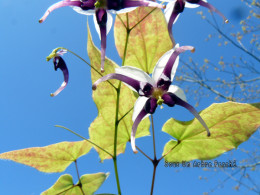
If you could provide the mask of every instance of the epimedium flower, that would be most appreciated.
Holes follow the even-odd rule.
[[[69,74],[67,66],[65,62],[61,56],[66,53],[67,53],[67,50],[62,49],[58,48],[56,49],[54,49],[50,55],[46,58],[47,60],[48,61],[52,59],[53,59],[54,69],[56,72],[59,68],[62,72],[64,77],[64,80],[59,88],[53,93],[51,93],[52,98],[53,97],[57,95],[67,86],[69,78]]]
[[[139,6],[147,6],[152,7],[165,8],[165,5],[162,5],[155,2],[144,0],[65,0],[58,2],[49,7],[43,16],[39,21],[41,24],[45,20],[50,13],[54,10],[62,7],[69,6],[73,7],[73,9],[79,13],[87,15],[94,15],[94,20],[95,26],[101,40],[101,72],[104,72],[105,53],[106,47],[106,34],[110,31],[112,24],[113,19],[110,13],[122,13],[131,11]]]
[[[137,152],[135,144],[135,136],[139,123],[146,117],[150,114],[154,113],[158,105],[162,105],[163,103],[171,107],[178,105],[183,107],[189,110],[199,121],[204,127],[207,131],[207,135],[210,136],[209,130],[206,124],[197,112],[191,105],[186,102],[186,98],[183,90],[175,85],[171,85],[178,66],[179,60],[179,54],[184,52],[187,50],[194,52],[194,47],[190,46],[184,46],[180,47],[176,44],[175,48],[171,49],[162,56],[157,63],[154,69],[151,77],[146,73],[140,69],[128,66],[121,67],[115,69],[115,73],[109,74],[99,79],[93,84],[92,88],[94,91],[99,83],[111,79],[116,79],[121,81],[125,83],[126,85],[139,94],[139,96],[135,103],[133,115],[132,119],[134,122],[132,127],[131,138],[131,144],[132,148],[135,153]]]
[[[168,29],[170,36],[173,42],[172,30],[172,26],[176,21],[179,15],[179,14],[183,12],[185,7],[190,8],[196,8],[200,6],[202,6],[208,8],[210,11],[215,12],[221,16],[224,19],[225,23],[228,23],[228,21],[226,17],[218,10],[213,6],[210,4],[205,0],[161,0],[159,1],[169,2],[166,7],[165,12],[165,16],[168,23]]]

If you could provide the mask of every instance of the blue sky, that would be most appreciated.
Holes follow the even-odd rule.
[[[51,14],[43,24],[39,24],[38,20],[49,6],[57,1],[53,0],[40,0],[36,1],[26,0],[0,0],[0,22],[1,26],[0,35],[0,56],[1,60],[0,83],[2,94],[0,98],[0,127],[1,131],[0,142],[0,153],[29,147],[42,146],[64,141],[77,141],[81,139],[62,129],[53,126],[62,125],[72,129],[83,136],[88,137],[88,128],[97,115],[96,107],[91,98],[90,68],[74,56],[68,54],[64,58],[70,70],[70,79],[69,84],[65,90],[55,98],[50,98],[50,93],[55,91],[60,86],[63,77],[60,71],[55,72],[51,62],[46,62],[45,58],[54,48],[62,46],[71,50],[89,61],[86,50],[87,37],[86,16],[78,14],[68,7],[57,10]],[[204,42],[207,35],[215,31],[195,13],[201,10],[209,16],[206,9],[201,8],[195,9],[186,9],[174,26],[174,36],[176,41],[183,45],[192,45],[196,47],[196,52],[192,54],[194,59],[202,63],[204,58],[218,60],[220,55],[225,55],[227,60],[239,50],[229,48],[217,47],[217,41]],[[157,171],[154,194],[201,194],[215,187],[219,179],[225,178],[224,174],[216,173],[208,173],[199,168],[183,168],[179,169],[165,168],[162,161]],[[12,162],[0,161],[0,194],[17,195],[36,195],[53,185],[61,174],[50,174],[42,173],[30,167]],[[149,194],[152,175],[152,164],[141,155],[134,155],[128,143],[125,154],[119,156],[118,160],[119,172],[123,194]],[[88,173],[105,172],[110,172],[110,176],[97,193],[117,193],[112,160],[106,160],[101,164],[96,152],[92,149],[89,154],[79,159],[79,170],[81,175]],[[180,108],[173,109],[166,108],[162,110],[158,109],[155,115],[155,123],[157,143],[157,153],[161,155],[163,145],[171,138],[160,130],[165,121],[171,116],[181,120],[189,120],[193,118],[187,111]],[[237,0],[222,0],[214,1],[209,1],[229,18],[231,24],[237,25],[240,21],[234,17],[235,10],[244,5]],[[107,56],[121,65],[121,60],[116,51],[113,38],[113,31],[110,31],[108,38]],[[137,140],[138,144],[152,155],[152,141],[151,136]],[[223,189],[216,190],[215,194],[226,193],[230,194],[235,193],[232,187],[236,184],[228,181]],[[89,18],[91,30],[95,44],[100,48],[100,42],[94,28],[91,15]],[[214,101],[213,96],[202,100],[198,110],[204,109]],[[74,165],[71,165],[65,172],[73,175],[76,183],[76,174]],[[254,147],[250,141],[240,146],[250,149]],[[234,150],[234,157],[242,158],[243,153]],[[228,153],[218,159],[225,161],[231,157]],[[198,180],[199,176],[208,177],[208,181]],[[216,15],[217,22],[222,26],[222,19]],[[189,102],[194,105],[195,101],[191,98]],[[244,189],[245,194],[251,194]],[[245,10],[245,17],[249,10]]]

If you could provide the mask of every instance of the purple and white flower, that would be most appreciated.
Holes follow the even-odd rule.
[[[61,49],[58,52],[56,48],[47,58],[47,62],[48,61],[53,58],[54,68],[56,72],[59,69],[63,72],[64,80],[60,87],[53,93],[51,93],[52,98],[53,97],[57,95],[67,86],[69,78],[69,74],[68,69],[65,62],[61,56],[66,53],[67,53],[67,50]]]
[[[136,153],[135,138],[136,131],[138,126],[141,121],[150,114],[154,113],[158,105],[162,105],[163,103],[171,107],[175,105],[179,105],[187,109],[197,118],[207,131],[207,135],[210,136],[209,130],[206,124],[196,111],[191,105],[186,102],[186,98],[183,90],[175,85],[171,85],[178,66],[179,60],[179,54],[184,52],[187,50],[194,51],[194,47],[190,46],[185,46],[179,47],[177,44],[174,48],[164,54],[159,60],[156,65],[154,69],[151,77],[143,71],[137,68],[126,66],[115,69],[115,73],[109,74],[103,77],[98,80],[93,84],[92,88],[94,91],[99,83],[111,79],[115,79],[119,80],[123,82],[133,90],[137,92],[139,96],[134,106],[133,119],[134,123],[132,127],[131,138],[131,145],[134,152]]]
[[[161,0],[159,1],[169,2],[166,7],[165,12],[164,10],[165,15],[168,25],[168,29],[170,36],[173,42],[172,29],[172,25],[176,22],[179,15],[179,14],[183,12],[185,7],[190,8],[196,8],[200,6],[202,6],[208,8],[210,11],[215,12],[221,16],[227,24],[228,22],[228,21],[226,17],[219,11],[205,0]]]
[[[122,13],[129,12],[136,8],[136,7],[143,6],[156,7],[161,8],[165,8],[165,5],[162,5],[155,2],[144,0],[65,0],[58,2],[49,7],[43,16],[39,21],[41,24],[45,20],[50,13],[56,9],[67,6],[71,6],[76,12],[87,15],[95,15],[94,20],[95,26],[101,40],[101,72],[104,72],[105,53],[106,47],[106,35],[110,30],[112,25],[113,19],[110,13]]]

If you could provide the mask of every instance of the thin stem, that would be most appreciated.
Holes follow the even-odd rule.
[[[115,126],[114,143],[114,151],[113,160],[115,173],[117,185],[118,193],[118,195],[121,195],[121,191],[120,187],[119,176],[117,166],[117,142],[118,128],[119,122],[120,122],[122,118],[119,119],[119,102],[121,87],[121,82],[119,82],[118,88],[116,88],[117,95],[116,106],[115,122]],[[129,35],[129,31],[127,30],[126,36],[126,40],[125,45],[123,58],[122,62],[122,66],[124,66],[126,55],[127,48]],[[128,13],[127,15],[127,22],[128,20]],[[127,28],[128,26],[128,21],[127,23]]]
[[[77,164],[77,160],[73,161],[75,162],[75,166],[77,174],[78,180],[78,184],[77,184],[80,188],[81,191],[83,195],[85,195],[85,194],[82,188],[82,184],[80,180],[80,177]]]
[[[178,143],[174,146],[165,154],[159,159],[158,160],[159,162],[167,155],[176,147],[178,146],[180,142],[178,140]]]
[[[155,138],[154,127],[153,116],[151,113],[151,119],[152,127],[153,141],[154,157],[156,160],[156,151]]]
[[[70,132],[81,138],[95,146],[102,150],[104,152],[111,156],[113,159],[113,155],[104,149],[93,142],[84,137],[69,129],[63,126],[57,125],[55,125],[55,127],[59,127],[69,131]]]
[[[158,8],[155,8],[152,10],[145,16],[139,21],[130,29],[129,30],[131,31],[133,29],[139,24],[147,17],[154,11]]]
[[[153,172],[152,183],[151,188],[151,192],[150,194],[152,195],[153,193],[155,178],[156,170],[158,163],[159,165],[160,160],[157,160],[156,155],[156,150],[155,139],[154,126],[153,115],[151,115],[152,130],[153,138],[153,144],[154,156],[154,160],[152,160],[153,166],[154,167]]]
[[[113,159],[115,172],[116,180],[117,184],[118,194],[121,195],[121,191],[120,186],[119,178],[117,166],[117,142],[118,128],[119,122],[118,122],[119,106],[119,101],[121,86],[121,82],[120,82],[118,87],[117,90],[117,94],[116,109],[115,122],[115,126],[114,143],[114,152]]]
[[[130,113],[133,109],[135,107],[133,107],[123,115],[118,121],[119,122],[124,119],[124,117]]]
[[[246,50],[238,44],[235,42],[224,33],[216,26],[213,24],[208,20],[205,20],[216,30],[224,37],[232,43],[233,45],[246,53],[259,62],[260,62],[260,59],[252,53]]]
[[[154,164],[153,175],[152,182],[151,191],[150,195],[153,195],[153,191],[154,187],[155,177],[157,165],[155,166]]]
[[[137,146],[135,147],[146,157],[152,162],[154,161],[145,153]]]
[[[74,161],[77,174],[78,179],[80,182],[80,177],[77,164],[77,160]]]

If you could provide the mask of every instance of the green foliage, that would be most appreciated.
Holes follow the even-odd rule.
[[[130,32],[127,44],[127,48],[125,58],[125,65],[133,66],[139,68],[148,73],[152,73],[153,70],[156,63],[163,54],[174,47],[169,36],[167,25],[164,15],[161,10],[162,9],[147,7],[139,7],[131,12],[117,15],[114,26],[114,32],[115,44],[118,52],[121,58],[123,58],[125,53],[127,34],[127,30],[131,31]]]
[[[94,174],[86,174],[82,176],[81,175],[80,181],[76,184],[73,183],[73,179],[71,175],[67,174],[61,176],[52,187],[45,191],[46,192],[41,193],[41,195],[52,195],[56,194],[63,195],[92,195],[101,186],[108,176],[110,174],[101,173],[98,173]]]
[[[256,104],[247,104],[231,102],[213,104],[201,112],[200,115],[205,121],[211,132],[211,136],[207,138],[205,130],[198,120],[193,120],[185,122],[170,119],[163,125],[163,130],[178,140],[171,140],[165,145],[163,155],[166,155],[165,160],[169,162],[173,162],[190,161],[196,159],[205,160],[212,159],[236,147],[240,144],[248,139],[257,129],[260,125],[260,103]]]
[[[115,129],[116,103],[118,91],[112,86],[118,87],[119,82],[115,80],[112,80],[111,83],[105,82],[100,83],[95,91],[93,91],[93,99],[98,109],[98,115],[96,119],[91,123],[89,130],[90,140],[101,147],[108,151],[109,153],[114,154],[114,139]],[[122,84],[120,90],[119,107],[118,112],[119,120],[122,119],[118,125],[117,150],[117,154],[123,153],[125,149],[127,141],[130,141],[130,136],[133,123],[132,120],[133,108],[136,98],[132,92],[129,88]],[[96,70],[91,69],[91,78],[93,83],[101,77],[101,72],[95,71],[100,69],[100,52],[93,43],[90,31],[88,28],[88,43],[87,48],[89,57],[92,65]],[[140,137],[149,135],[149,129],[150,123],[148,119],[142,121],[138,128],[137,133],[137,137]],[[106,58],[105,63],[105,74],[114,73],[115,68],[119,67],[116,63],[111,60]],[[111,156],[99,149],[100,148],[95,147],[99,154],[101,160],[111,158]]]
[[[10,160],[30,166],[35,168],[40,171],[45,172],[61,172],[65,170],[70,164],[79,158],[79,157],[88,153],[92,147],[91,144],[86,141],[80,141],[76,142],[62,142],[47,146],[43,147],[35,147],[24,149],[12,151],[0,154],[0,159],[5,159]]]

